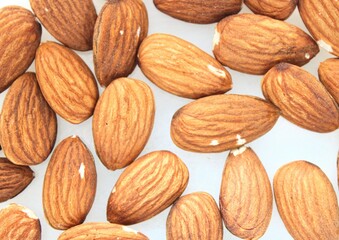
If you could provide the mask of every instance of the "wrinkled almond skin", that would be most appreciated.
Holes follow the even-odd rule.
[[[4,153],[9,160],[15,164],[20,165],[35,165],[41,163],[48,157],[54,146],[57,132],[57,124],[56,115],[45,100],[40,90],[36,77],[34,73],[25,73],[14,82],[6,95],[4,102],[0,119],[0,130],[1,128],[0,140]]]
[[[339,59],[337,58],[331,58],[333,59],[328,59],[320,63],[318,70],[318,73],[320,81],[322,82],[325,87],[335,100],[338,105],[339,105],[339,83],[338,79],[339,73]]]
[[[189,194],[182,197],[177,200],[172,207],[168,216],[166,226],[167,231],[166,232],[167,240],[189,239],[194,240],[204,239],[223,240],[223,229],[221,215],[218,207],[214,199],[210,194],[203,192],[194,192],[196,193]]]
[[[251,148],[247,147],[240,147],[242,148],[231,151],[226,161],[222,177],[222,180],[220,192],[220,207],[222,215],[226,228],[233,234],[243,239],[259,239],[266,231],[270,222],[272,214],[273,200],[271,185],[265,169],[258,157]]]
[[[65,139],[56,147],[47,168],[44,180],[43,191],[43,205],[45,216],[49,223],[53,228],[63,230],[81,224],[85,219],[93,203],[96,191],[96,184],[97,176],[93,156],[78,136],[73,136]]]
[[[184,40],[174,36],[166,34],[153,34],[145,39],[140,46],[138,55],[139,65],[144,74],[154,83],[159,87],[166,91],[179,96],[196,99],[201,97],[224,93],[232,88],[232,82],[231,77],[227,70],[217,61],[209,55],[194,45]]]
[[[336,130],[339,126],[339,113],[335,102],[326,90],[324,86],[312,75],[298,66],[286,63],[280,63],[274,67],[266,74],[262,80],[262,90],[266,99],[270,101],[281,110],[281,115],[288,120],[301,127],[309,130],[322,133]]]
[[[109,222],[127,225],[134,224],[144,221],[158,214],[171,205],[183,192],[188,184],[189,174],[187,167],[176,155],[168,151],[156,151],[142,156],[125,169],[117,181],[109,198],[107,206],[107,218]]]
[[[77,124],[82,122],[89,118],[93,113],[99,95],[97,84],[94,76],[89,68],[83,60],[73,51],[68,48],[53,42],[47,42],[42,44],[41,44],[36,53],[36,62],[35,62],[37,78],[42,92],[46,100],[54,111],[63,118],[71,123]]]
[[[40,43],[42,31],[41,26],[36,20],[32,12],[24,8],[17,6],[8,6],[0,9],[0,44],[1,48],[0,53],[0,93],[7,89],[11,85],[13,81],[25,72],[34,60],[36,50]]]
[[[138,47],[142,41],[147,36],[148,30],[148,17],[147,10],[142,0],[108,0],[104,5],[99,15],[95,25],[93,45],[94,65],[96,76],[101,86],[107,86],[115,79],[122,77],[127,77],[134,69],[136,65]]]
[[[238,13],[241,9],[242,1],[240,0],[179,0],[153,0],[154,4],[158,9],[166,14],[178,19],[188,22],[194,23],[205,24],[217,22],[223,18],[229,15]]]
[[[135,160],[144,148],[149,138],[153,128],[155,112],[155,104],[152,91],[147,84],[141,81],[127,78],[120,78],[111,83],[105,90],[101,96],[95,109],[92,127],[95,146],[97,154],[102,162],[108,169],[113,170],[119,169],[125,167]]]
[[[261,75],[266,73],[273,66],[281,62],[288,62],[296,65],[301,66],[307,63],[319,52],[319,48],[315,41],[307,34],[297,27],[285,22],[268,17],[254,14],[239,14],[224,18],[217,26],[213,44],[214,44],[213,52],[216,58],[223,64],[235,70],[246,73]]]
[[[305,161],[295,161],[281,167],[276,173],[274,177],[274,193],[277,206],[280,215],[288,231],[295,240],[301,240],[338,239],[339,210],[337,197],[332,185],[327,177],[320,168],[315,165]]]
[[[179,147],[185,150],[196,152],[220,152],[239,147],[256,139],[268,132],[275,124],[279,116],[278,110],[271,104],[262,99],[255,97],[243,95],[238,95],[229,94],[225,95],[216,95],[203,98],[190,103],[181,108],[173,116],[171,124],[171,137],[174,143]]]

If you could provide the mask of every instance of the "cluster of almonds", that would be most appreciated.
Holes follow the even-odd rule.
[[[96,152],[103,165],[111,170],[125,168],[114,187],[107,204],[107,218],[110,223],[83,223],[94,202],[97,176],[93,156],[81,140],[75,136],[64,139],[54,150],[46,171],[43,188],[43,207],[46,219],[54,229],[66,230],[58,239],[148,239],[146,236],[125,226],[142,222],[156,215],[173,204],[167,220],[167,239],[203,239],[218,240],[223,238],[222,218],[229,232],[243,239],[259,239],[265,232],[271,219],[273,200],[270,181],[262,164],[252,149],[244,145],[267,133],[281,116],[303,128],[320,133],[335,131],[339,125],[339,59],[328,59],[319,66],[320,81],[300,67],[312,59],[319,51],[318,44],[335,55],[339,56],[339,8],[337,0],[299,0],[298,9],[313,38],[297,27],[283,21],[293,12],[297,4],[297,0],[243,0],[255,14],[239,14],[242,0],[154,0],[155,7],[173,17],[190,22],[203,24],[217,22],[213,50],[216,60],[192,44],[172,35],[156,34],[148,36],[148,17],[146,8],[142,0],[108,0],[97,17],[92,0],[29,0],[34,13],[21,7],[10,6],[0,9],[0,92],[10,88],[6,96],[0,117],[1,145],[7,158],[0,159],[0,202],[6,201],[23,191],[33,178],[33,171],[27,166],[39,164],[47,159],[54,147],[57,131],[56,114],[71,123],[78,124],[92,116],[93,136]],[[317,166],[305,161],[295,161],[280,168],[274,177],[273,190],[278,210],[287,229],[294,239],[323,239],[334,240],[339,238],[339,210],[336,194],[328,178]],[[178,110],[173,117],[171,125],[171,137],[177,146],[188,151],[208,153],[230,150],[223,173],[220,194],[220,211],[212,196],[202,191],[181,197],[188,183],[189,173],[183,161],[170,151],[155,151],[136,159],[144,148],[152,131],[155,112],[155,101],[150,87],[144,82],[126,77],[133,71],[137,63],[146,77],[163,90],[185,98],[197,99]],[[28,209],[20,205],[12,204],[0,211],[0,239],[41,239],[40,220]],[[224,93],[232,88],[232,77],[223,65],[244,73],[263,75],[262,90],[266,100],[257,97]],[[86,51],[93,49],[95,76],[84,62],[73,50]],[[37,18],[62,45],[54,42],[40,43],[42,28]],[[35,58],[36,73],[25,72]],[[106,89],[99,97],[96,79]]]

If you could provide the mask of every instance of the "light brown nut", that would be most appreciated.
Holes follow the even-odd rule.
[[[325,87],[335,100],[338,105],[339,105],[339,59],[337,58],[331,58],[333,59],[328,59],[320,63],[318,70],[318,73],[320,81],[322,82]]]
[[[161,212],[172,204],[183,192],[188,184],[189,174],[187,167],[176,155],[168,151],[157,151],[144,155],[128,166],[120,176],[113,189],[110,195],[107,206],[107,218],[109,222],[128,225],[138,223],[147,220]]]
[[[214,40],[214,47],[213,52],[217,59],[223,64],[235,70],[246,73],[253,74],[264,74],[273,66],[281,62],[287,62],[301,66],[309,62],[319,51],[317,44],[309,35],[297,27],[285,22],[268,17],[254,14],[239,14],[227,17],[217,24]]]
[[[301,240],[338,239],[339,209],[336,194],[329,180],[319,167],[306,161],[295,161],[281,167],[276,173],[274,177],[274,192],[278,210],[281,217],[288,231],[295,240]]]
[[[0,126],[1,132],[0,137],[4,153],[9,160],[15,164],[22,165],[35,165],[41,163],[48,157],[54,146],[57,132],[57,124],[56,115],[45,100],[41,92],[34,73],[25,73],[14,82],[6,95],[3,105],[2,112],[0,118]]]
[[[178,96],[190,98],[198,98],[210,95],[225,93],[232,88],[232,82],[231,77],[227,70],[217,61],[209,55],[194,45],[184,40],[174,36],[166,34],[153,34],[145,39],[140,46],[138,55],[139,65],[144,74],[154,83],[162,89]]]
[[[330,132],[336,130],[339,126],[339,112],[333,99],[329,94],[321,83],[312,75],[298,66],[286,63],[280,63],[272,68],[264,77],[262,80],[262,90],[266,99],[270,101],[280,109],[283,117],[301,127],[316,132]]]
[[[188,239],[195,240],[204,239],[223,240],[223,230],[222,221],[219,209],[213,197],[207,193],[203,192],[196,192],[184,196],[178,199],[172,207],[168,216],[166,226],[167,230],[166,232],[167,240]]]
[[[56,147],[47,168],[44,180],[43,191],[43,206],[45,215],[50,225],[56,229],[66,229],[81,224],[85,219],[93,203],[96,191],[96,184],[97,176],[93,156],[78,136],[73,136],[65,139]]]

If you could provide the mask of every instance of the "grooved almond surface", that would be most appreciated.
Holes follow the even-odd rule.
[[[339,235],[339,210],[337,196],[329,180],[319,167],[308,162],[304,161],[295,161],[280,168],[276,173],[274,177],[274,192],[278,210],[281,217],[288,231],[295,240],[301,240],[338,239]]]
[[[19,165],[35,165],[41,163],[48,157],[54,146],[57,132],[57,124],[56,115],[45,100],[41,92],[34,73],[25,73],[14,82],[8,92],[5,98],[0,119],[0,127],[1,131],[0,140],[4,152],[7,158],[12,162]]]
[[[223,230],[222,221],[219,209],[213,197],[207,193],[203,192],[198,192],[186,195],[177,200],[172,207],[168,216],[166,225],[167,227],[166,235],[168,240],[187,239],[195,240],[204,239],[222,240],[223,236]]]
[[[189,98],[198,98],[211,95],[224,93],[232,88],[232,82],[231,77],[227,70],[217,61],[209,55],[194,45],[184,40],[174,36],[166,34],[153,34],[145,39],[141,44],[138,55],[139,65],[144,74],[156,85],[164,90],[176,95]]]
[[[225,225],[228,230],[235,235],[243,239],[259,239],[266,231],[271,220],[273,199],[270,181],[265,169],[260,160],[251,148],[241,147],[242,148],[233,150],[228,156],[223,172],[220,193],[220,208]]]
[[[80,123],[86,120],[92,115],[99,95],[96,81],[94,76],[91,71],[82,59],[73,51],[59,44],[51,42],[47,42],[40,45],[37,51],[35,66],[36,66],[37,78],[42,92],[46,100],[56,113],[66,120],[72,123]]]
[[[155,151],[141,157],[126,168],[117,181],[110,195],[107,206],[107,218],[109,222],[129,225],[144,221],[156,215],[171,205],[184,191],[188,183],[189,173],[185,164],[174,154],[168,151]]]
[[[206,97],[187,104],[176,112],[172,118],[171,127],[171,136],[174,143],[179,147],[185,150],[197,152],[220,152],[239,147],[260,137],[270,130],[275,124],[279,116],[278,110],[270,103],[262,99],[255,97],[243,95],[238,95],[229,94],[225,95],[218,95]]]
[[[262,80],[262,89],[264,96],[281,110],[282,116],[299,126],[312,131],[321,132],[330,132],[336,130],[339,126],[339,113],[336,104],[324,87],[315,77],[306,71],[299,67],[291,64],[281,63],[272,68],[264,77]]]
[[[93,203],[96,191],[96,184],[97,176],[93,156],[81,140],[76,136],[65,138],[57,147],[56,147],[47,168],[44,180],[43,191],[43,206],[45,215],[50,225],[56,229],[66,229],[81,224],[85,219]]]
[[[8,6],[0,9],[0,44],[1,48],[0,53],[0,93],[9,87],[15,79],[25,72],[34,60],[36,50],[40,44],[42,29],[41,31],[41,26],[36,20],[33,14],[28,10],[18,6]]]
[[[93,121],[93,134],[96,151],[101,161],[108,169],[113,170],[122,168],[130,164],[138,156],[145,146],[152,131],[153,127],[155,112],[155,104],[153,94],[147,84],[141,81],[127,78],[120,78],[111,83],[105,90],[99,100],[94,112]]]
[[[334,59],[328,59],[320,63],[318,70],[318,73],[320,80],[328,91],[332,96],[335,100],[338,105],[339,103],[339,60],[338,58]]]

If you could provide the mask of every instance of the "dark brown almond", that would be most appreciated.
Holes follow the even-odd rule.
[[[337,58],[331,58],[333,59],[328,59],[320,63],[318,70],[318,72],[320,80],[328,91],[332,96],[335,100],[338,105],[339,105],[339,77],[338,79],[339,73],[339,59]]]

